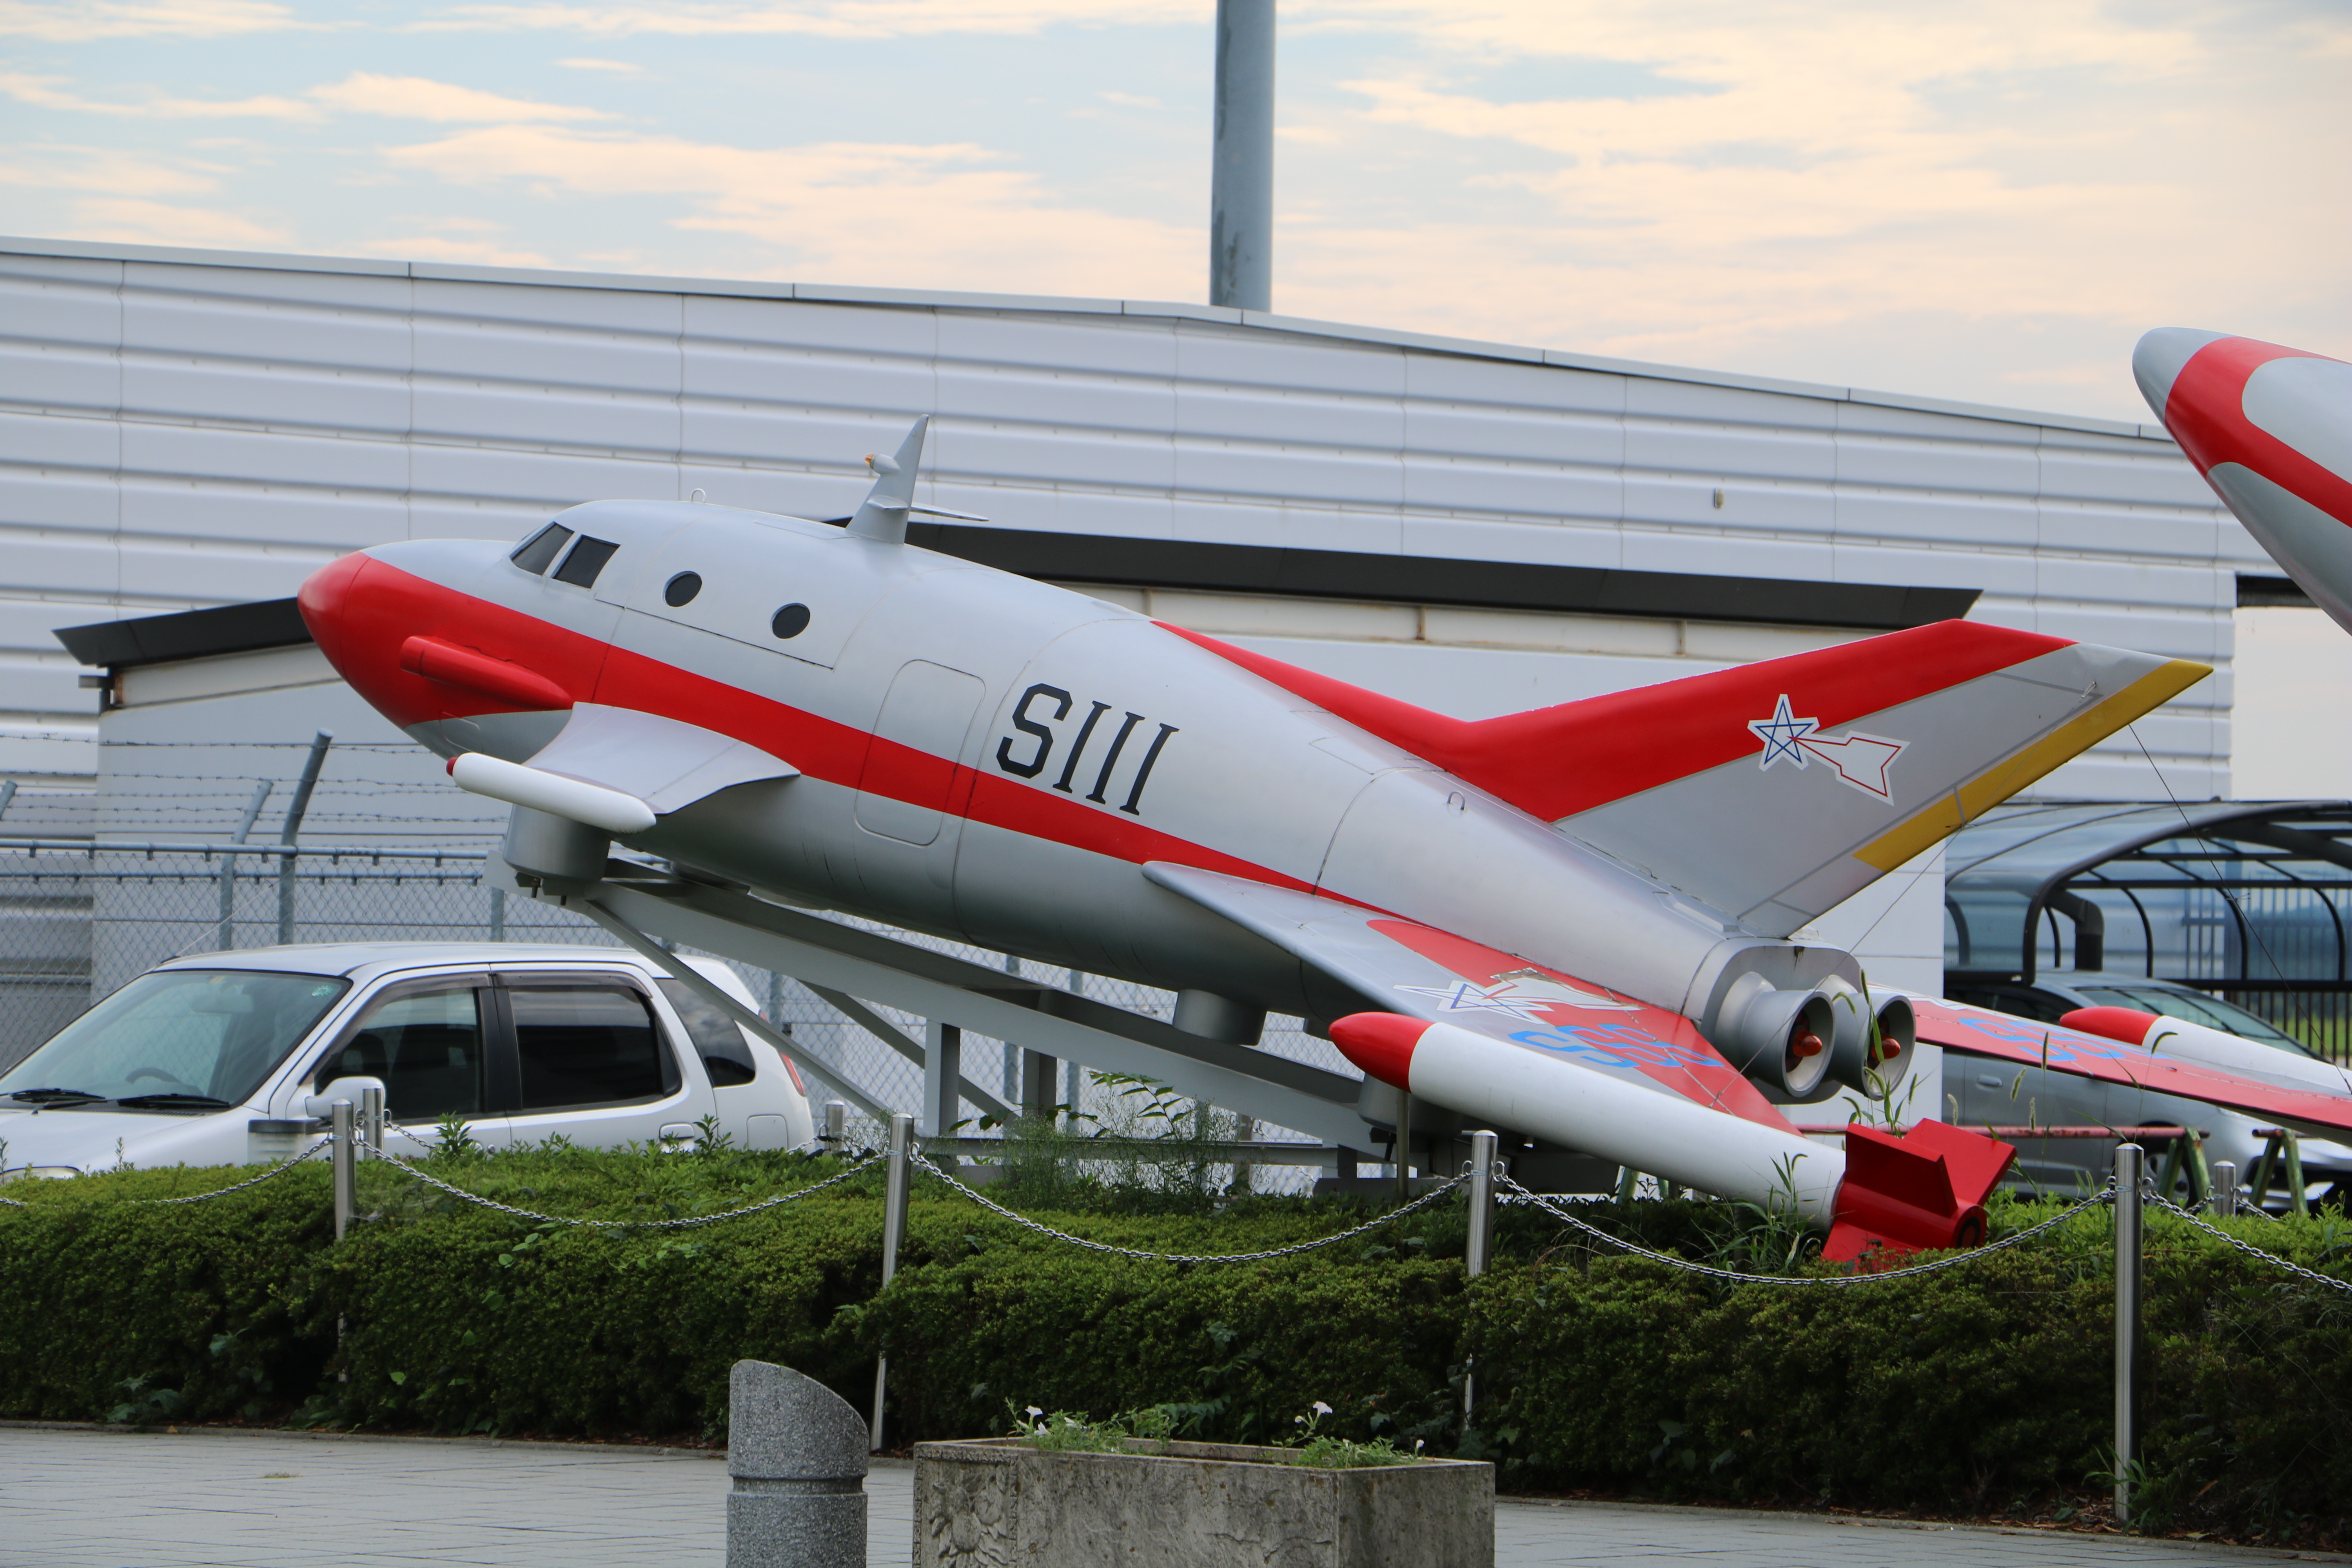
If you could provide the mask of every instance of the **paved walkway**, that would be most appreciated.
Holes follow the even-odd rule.
[[[585,1446],[200,1431],[173,1436],[0,1426],[0,1568],[645,1568],[646,1563],[721,1565],[728,1475],[709,1455]],[[2248,1564],[2295,1561],[2282,1553],[2046,1532],[1927,1527],[1805,1516],[1613,1504],[1504,1502],[1497,1507],[1497,1568],[2113,1568],[2124,1564]],[[872,1568],[909,1562],[911,1468],[879,1467],[869,1479]]]

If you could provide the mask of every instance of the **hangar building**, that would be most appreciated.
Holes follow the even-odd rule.
[[[13,239],[0,252],[0,775],[20,784],[0,832],[220,838],[235,828],[257,780],[289,782],[314,728],[339,735],[305,832],[316,839],[482,845],[496,825],[345,691],[278,606],[317,565],[358,546],[411,537],[520,538],[557,508],[600,497],[693,498],[821,518],[844,516],[864,491],[863,453],[892,447],[913,415],[934,416],[919,500],[989,520],[932,528],[918,542],[1148,608],[1158,616],[1462,717],[1487,717],[1958,616],[2215,663],[2217,675],[2042,782],[2041,798],[2139,800],[2169,789],[2195,801],[2229,794],[2232,632],[2240,574],[2276,572],[2158,429],[1163,302],[994,296],[520,270]],[[1932,856],[1820,922],[1890,979],[1932,987],[1944,956],[1939,864]],[[69,653],[57,631],[93,626]]]

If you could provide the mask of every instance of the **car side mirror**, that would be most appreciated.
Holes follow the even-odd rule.
[[[362,1103],[362,1091],[371,1088],[383,1092],[386,1088],[383,1079],[371,1075],[353,1075],[337,1079],[325,1085],[319,1092],[307,1098],[303,1103],[303,1114],[311,1119],[326,1119],[331,1113],[331,1105],[337,1100],[347,1100],[353,1106],[355,1115]]]

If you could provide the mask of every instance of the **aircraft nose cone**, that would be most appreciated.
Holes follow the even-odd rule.
[[[2228,334],[2194,329],[2167,328],[2148,331],[2140,340],[2133,354],[2133,373],[2143,396],[2158,419],[2168,424],[2168,409],[2179,373],[2199,351]]]
[[[397,652],[403,636],[384,624],[382,597],[370,592],[369,577],[380,569],[369,552],[347,554],[311,574],[297,594],[298,607],[317,645],[331,665],[363,698],[396,722],[405,722],[400,712]]]

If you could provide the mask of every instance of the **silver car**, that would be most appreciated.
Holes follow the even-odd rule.
[[[126,1166],[233,1164],[284,1159],[318,1136],[317,1100],[357,1097],[354,1085],[381,1082],[388,1117],[406,1129],[391,1152],[421,1153],[444,1117],[461,1121],[476,1142],[489,1149],[562,1135],[580,1147],[692,1142],[707,1117],[740,1149],[785,1149],[814,1137],[809,1099],[790,1063],[688,987],[623,951],[502,943],[362,943],[263,948],[185,957],[147,971],[92,1007],[0,1079],[0,1177],[68,1176]],[[688,960],[742,1005],[752,1001],[740,979],[717,961]]]

